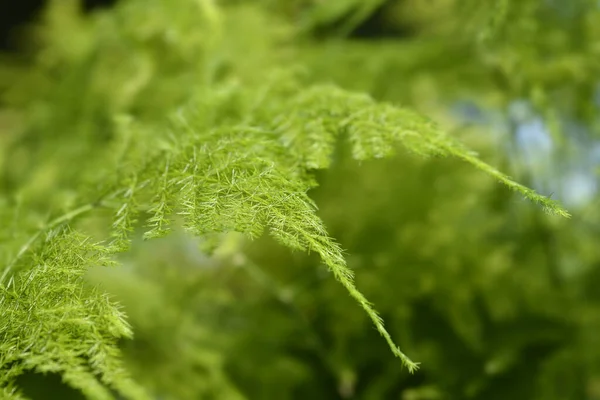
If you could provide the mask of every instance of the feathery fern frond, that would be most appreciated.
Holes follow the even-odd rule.
[[[169,161],[146,177],[149,188],[158,188],[161,204],[151,206],[149,223],[167,224],[170,213],[177,213],[184,217],[185,227],[195,235],[207,235],[219,232],[241,232],[252,238],[259,237],[266,228],[279,242],[293,249],[317,252],[335,277],[368,314],[395,354],[400,357],[411,371],[417,367],[395,345],[372,306],[354,286],[352,271],[347,267],[341,247],[328,236],[326,229],[315,213],[316,207],[306,193],[315,184],[310,176],[310,169],[327,167],[335,142],[342,133],[347,134],[352,145],[354,157],[359,160],[390,156],[400,143],[411,151],[424,156],[455,156],[471,164],[534,201],[540,202],[550,211],[564,216],[569,215],[553,202],[514,182],[477,158],[446,135],[432,122],[412,111],[377,103],[365,95],[349,93],[332,86],[319,86],[300,92],[287,100],[274,97],[267,100],[267,114],[259,114],[259,119],[254,121],[252,114],[242,117],[239,124],[230,123],[204,131],[194,131],[198,115],[194,112],[182,113],[175,121],[172,131],[180,134],[179,143],[170,147],[172,153],[165,156]],[[123,208],[133,204],[143,204],[143,199],[157,194],[141,191],[117,211],[117,218],[122,218]],[[120,238],[128,237],[128,225],[114,225]],[[178,194],[176,203],[166,206],[170,194],[165,188],[171,188],[170,193]],[[147,238],[156,234],[154,229],[146,233]],[[131,186],[126,193],[134,193],[137,189]],[[144,172],[139,170],[133,176],[142,176]],[[263,126],[254,126],[253,121]]]
[[[20,398],[14,380],[25,371],[61,373],[63,380],[93,399],[111,399],[111,389],[130,399],[147,398],[143,390],[130,379],[121,363],[116,340],[132,336],[117,306],[98,290],[87,288],[82,276],[90,265],[107,265],[114,253],[127,250],[138,219],[146,225],[145,239],[166,236],[173,219],[181,218],[187,231],[202,238],[236,231],[255,239],[266,232],[289,249],[317,253],[332,274],[366,313],[391,350],[412,373],[419,367],[398,348],[373,306],[355,286],[353,271],[348,267],[342,247],[329,234],[307,192],[316,185],[313,170],[328,168],[337,142],[345,137],[350,143],[356,161],[392,156],[400,146],[423,157],[456,156],[555,214],[569,216],[558,204],[511,180],[458,143],[433,122],[414,111],[377,101],[365,94],[349,92],[332,85],[301,86],[294,82],[271,80],[272,86],[259,79],[276,69],[270,68],[237,85],[232,77],[216,78],[228,66],[212,60],[227,60],[227,51],[234,53],[235,45],[222,50],[197,35],[175,48],[167,61],[160,63],[160,51],[173,36],[180,38],[192,29],[197,20],[184,14],[180,29],[171,32],[160,11],[186,14],[187,10],[207,14],[213,26],[220,23],[212,2],[187,3],[181,10],[170,9],[168,2],[158,1],[151,6],[151,17],[160,20],[156,25],[137,25],[134,18],[122,27],[112,19],[98,20],[99,36],[111,43],[121,43],[108,35],[101,24],[116,24],[118,38],[129,38],[145,76],[131,91],[140,93],[150,77],[161,82],[147,92],[160,95],[154,104],[142,95],[135,101],[127,89],[103,95],[115,100],[114,110],[94,109],[100,122],[111,120],[116,112],[131,115],[132,125],[117,121],[116,138],[107,141],[110,149],[122,140],[125,144],[114,167],[91,173],[97,181],[89,187],[82,207],[72,210],[34,234],[2,271],[0,282],[0,309],[4,312],[0,325],[0,381],[8,398]],[[74,217],[92,213],[101,218],[100,207],[113,213],[112,224],[104,219],[106,243],[98,244],[72,230]],[[96,52],[92,33],[78,47],[62,55],[68,63],[73,56],[76,73],[85,76],[95,57],[77,55]],[[118,136],[121,130],[139,130],[142,146]],[[201,73],[187,71],[189,80],[179,79],[183,68],[196,63]],[[153,115],[153,109],[172,111],[170,121],[160,122],[166,115]],[[79,122],[95,125],[83,110]],[[36,123],[54,121],[41,112]],[[124,9],[137,17],[139,4]],[[380,1],[369,1],[368,11]],[[55,111],[51,100],[43,105]],[[196,80],[202,83],[178,88]],[[153,67],[162,74],[152,75]],[[358,7],[355,1],[346,4]]]
[[[67,384],[82,391],[89,399],[112,399],[108,388],[113,388],[129,398],[142,399],[148,398],[144,391],[130,379],[121,362],[117,345],[117,339],[131,336],[131,331],[120,310],[105,294],[84,285],[83,275],[89,266],[110,264],[106,249],[82,235],[64,228],[58,228],[46,232],[43,241],[18,262],[28,267],[21,273],[10,277],[7,282],[0,285],[0,306],[3,310],[0,325],[0,386],[13,387],[13,380],[25,371],[60,373]],[[9,391],[11,398],[20,398],[17,391]]]
[[[353,273],[347,266],[341,247],[328,235],[325,227],[315,213],[316,207],[306,192],[315,185],[310,176],[311,169],[327,167],[334,145],[340,134],[347,134],[352,145],[354,158],[361,160],[390,156],[400,143],[410,151],[426,156],[455,156],[471,164],[534,201],[540,202],[550,211],[563,215],[568,214],[547,199],[515,183],[458,145],[432,122],[412,111],[377,103],[365,95],[349,93],[332,86],[318,86],[298,93],[287,100],[275,97],[267,100],[271,114],[262,114],[258,120],[266,126],[252,126],[252,115],[244,116],[238,124],[229,123],[210,129],[195,131],[195,112],[182,113],[171,128],[178,142],[161,150],[164,162],[149,169],[146,163],[131,171],[131,176],[117,192],[122,193],[119,207],[115,211],[112,251],[127,249],[135,216],[144,211],[149,213],[147,238],[164,235],[164,228],[175,213],[184,217],[185,227],[196,236],[223,232],[241,232],[252,238],[259,237],[266,228],[276,240],[292,249],[316,252],[335,277],[366,312],[395,355],[399,357],[411,372],[419,366],[398,349],[373,307],[354,285]],[[30,251],[27,261],[31,267],[9,280],[3,291],[3,302],[15,301],[15,313],[4,321],[3,332],[11,345],[3,366],[16,374],[12,361],[29,360],[23,348],[12,348],[15,341],[28,343],[45,342],[38,336],[45,332],[13,331],[8,328],[27,313],[25,305],[35,313],[53,313],[56,319],[46,320],[45,325],[59,330],[67,320],[76,325],[76,333],[85,337],[79,349],[69,349],[67,343],[73,338],[54,338],[57,353],[52,365],[43,363],[18,367],[62,372],[70,384],[81,389],[92,398],[105,398],[105,393],[88,370],[101,373],[108,386],[120,385],[125,390],[133,385],[108,374],[116,369],[108,363],[118,363],[114,342],[116,337],[130,335],[120,318],[106,301],[88,299],[78,280],[87,265],[107,262],[100,256],[108,251],[74,235],[54,234],[36,251]],[[87,321],[85,304],[105,307],[93,315],[113,316],[107,320]],[[62,300],[46,293],[43,287],[61,291]],[[27,289],[30,282],[41,291]],[[49,275],[44,279],[38,277],[43,271]],[[89,356],[88,362],[75,356]],[[68,313],[69,318],[62,317],[61,312]],[[70,371],[74,362],[78,367]]]

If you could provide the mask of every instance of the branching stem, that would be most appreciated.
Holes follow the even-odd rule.
[[[64,223],[69,222],[75,218],[92,210],[100,206],[102,204],[97,202],[98,203],[93,203],[87,204],[64,214],[51,221],[32,235],[24,245],[20,249],[16,256],[12,260],[4,269],[1,277],[0,275],[0,284],[1,284],[20,259],[23,257],[36,241],[43,233]]]

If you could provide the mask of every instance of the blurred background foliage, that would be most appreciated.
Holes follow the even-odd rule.
[[[19,233],[1,238],[9,246],[19,244],[51,212],[70,210],[87,192],[103,166],[118,163],[121,152],[141,152],[157,125],[187,100],[202,101],[203,90],[233,86],[261,87],[283,69],[296,71],[306,83],[329,82],[423,112],[521,182],[566,203],[573,215],[569,220],[548,216],[466,165],[450,160],[422,160],[400,151],[394,159],[353,162],[344,141],[339,143],[330,169],[317,172],[319,187],[311,193],[332,236],[341,242],[360,289],[383,316],[392,335],[423,368],[410,376],[341,286],[331,278],[315,256],[290,252],[266,237],[252,242],[230,234],[210,258],[202,250],[202,241],[178,233],[149,243],[138,238],[118,269],[96,268],[89,272],[89,284],[99,285],[124,304],[135,338],[122,344],[131,373],[160,399],[398,399],[404,400],[481,399],[600,400],[600,231],[598,205],[600,29],[598,1],[584,0],[317,0],[263,1],[120,0],[102,9],[63,0],[49,1],[29,28],[16,30],[0,61],[0,148],[2,220],[20,225]],[[19,381],[30,398],[79,398],[51,376],[29,374]],[[99,220],[84,221],[89,231],[101,231]]]

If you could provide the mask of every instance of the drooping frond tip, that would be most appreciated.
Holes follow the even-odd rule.
[[[332,143],[342,131],[346,132],[352,145],[353,157],[358,160],[387,157],[393,154],[396,146],[401,145],[411,152],[423,156],[451,156],[462,160],[482,171],[534,203],[540,204],[546,212],[564,217],[570,217],[569,213],[556,202],[516,182],[479,158],[471,151],[457,142],[436,124],[413,110],[397,107],[390,104],[377,102],[368,95],[348,92],[330,85],[319,85],[304,91],[289,103],[283,103],[286,108],[285,130],[282,135],[291,152],[297,155],[306,168],[325,168],[329,166],[329,159],[333,150]]]
[[[518,183],[488,164],[485,163],[470,152],[466,151],[462,149],[458,150],[456,146],[450,146],[448,149],[454,156],[472,165],[478,169],[490,175],[509,188],[520,194],[529,200],[542,206],[543,210],[549,214],[570,218],[571,214],[566,210],[557,202],[545,196],[539,194],[533,190]]]

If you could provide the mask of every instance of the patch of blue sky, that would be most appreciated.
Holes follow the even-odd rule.
[[[513,161],[526,170],[532,180],[531,184],[537,191],[560,201],[567,207],[577,207],[586,205],[597,195],[599,190],[600,141],[590,138],[583,126],[572,122],[563,122],[567,142],[572,151],[559,151],[542,118],[536,114],[526,101],[519,100],[511,103],[505,115],[497,111],[480,109],[476,104],[465,102],[458,103],[454,108],[455,113],[466,122],[489,127],[489,131]]]

